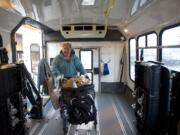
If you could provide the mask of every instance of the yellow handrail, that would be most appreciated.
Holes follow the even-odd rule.
[[[104,15],[105,17],[109,17],[109,15],[111,11],[112,7],[113,8],[115,1],[116,0],[109,0],[108,2],[108,6],[107,7],[104,11]]]
[[[105,10],[104,11],[105,20],[105,24],[106,28],[105,26],[106,29],[108,25],[108,18],[110,14],[112,8],[113,8],[115,1],[116,0],[108,0],[108,4]]]

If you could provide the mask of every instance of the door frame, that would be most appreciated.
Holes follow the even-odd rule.
[[[81,48],[79,51],[79,55],[80,61],[82,56],[81,55],[81,51],[87,52],[85,51],[89,52],[90,50],[91,54],[91,69],[85,69],[87,73],[91,73],[91,78],[92,76],[91,80],[92,78],[91,82],[92,81],[91,83],[93,84],[93,79],[94,77],[93,66],[94,68],[93,64],[94,60],[93,62],[93,49],[88,49],[90,48],[84,49]]]
[[[98,79],[98,91],[96,92],[101,93],[101,74],[100,70],[101,72],[100,68],[101,64],[100,66],[100,47],[86,47],[88,48],[82,47],[84,48],[80,47],[73,47],[73,49],[77,50],[75,49],[79,50],[79,59],[80,57],[80,50],[92,50],[92,55],[93,53],[92,57],[92,61],[94,58],[94,54],[93,50],[97,50],[98,54],[97,58],[98,56],[98,66],[99,70]],[[94,67],[92,67],[93,69],[92,68],[93,74],[92,81],[95,81],[93,80],[94,74]]]

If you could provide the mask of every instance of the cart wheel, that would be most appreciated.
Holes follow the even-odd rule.
[[[63,129],[64,135],[66,135],[68,131],[69,125],[68,121],[66,120],[68,119],[63,119]]]
[[[67,135],[68,129],[69,128],[63,128],[63,134],[66,135]]]
[[[97,129],[97,120],[95,120],[94,123],[94,128]]]

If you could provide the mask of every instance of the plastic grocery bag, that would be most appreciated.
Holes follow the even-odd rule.
[[[57,110],[60,106],[59,100],[60,94],[60,90],[58,89],[54,89],[53,80],[52,78],[48,78],[47,82],[47,86],[49,91],[50,99],[55,110]]]

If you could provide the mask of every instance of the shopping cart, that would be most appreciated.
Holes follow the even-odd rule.
[[[97,112],[94,101],[95,97],[94,85],[92,84],[87,84],[89,85],[84,85],[77,88],[65,88],[61,87],[59,102],[60,102],[60,114],[62,119],[63,125],[63,131],[64,135],[66,135],[70,124],[75,125],[81,124],[85,123],[86,124],[90,122],[90,121],[94,121],[94,127],[96,130],[97,120]]]

